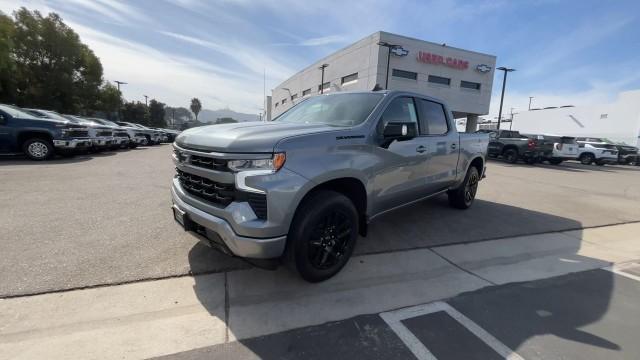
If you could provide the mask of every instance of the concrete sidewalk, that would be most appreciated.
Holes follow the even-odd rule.
[[[617,264],[628,263],[640,258],[640,224],[630,224],[488,241],[477,243],[354,257],[338,276],[321,284],[307,284],[283,269],[273,272],[254,269],[191,277],[185,277],[115,286],[0,300],[0,358],[31,358],[136,359],[164,355],[287,330],[444,299],[492,285],[540,279]]]

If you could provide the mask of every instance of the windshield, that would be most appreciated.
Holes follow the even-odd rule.
[[[274,121],[311,124],[324,124],[332,126],[353,126],[362,123],[368,116],[383,97],[383,94],[365,93],[344,93],[340,94],[319,96],[313,97],[298,104],[274,120]]]
[[[36,108],[35,112],[36,111],[51,119],[62,121],[67,121],[76,122],[75,120],[71,119],[69,119],[53,111],[45,110],[37,110]]]
[[[33,115],[28,113],[21,109],[13,106],[4,105],[0,105],[0,110],[1,110],[16,118],[29,119],[39,119],[39,118]]]

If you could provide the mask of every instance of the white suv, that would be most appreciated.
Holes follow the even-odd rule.
[[[579,146],[577,142],[575,137],[566,136],[550,135],[542,135],[544,140],[553,143],[553,148],[552,153],[547,156],[543,159],[549,162],[550,164],[557,165],[561,163],[566,160],[577,160],[579,155]]]
[[[579,145],[579,151],[578,160],[583,164],[588,165],[595,162],[597,165],[612,164],[617,164],[618,160],[618,151],[616,146],[607,142],[602,138],[578,137],[577,141]]]

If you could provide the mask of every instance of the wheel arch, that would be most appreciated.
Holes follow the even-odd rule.
[[[30,139],[33,138],[43,138],[51,142],[52,142],[53,138],[53,136],[49,133],[45,131],[37,130],[25,130],[27,131],[20,132],[17,137],[17,144],[19,148],[22,148],[25,142]]]
[[[366,212],[367,206],[367,194],[365,185],[360,179],[353,177],[340,177],[338,178],[328,179],[321,183],[318,183],[307,191],[298,203],[296,207],[296,212],[305,201],[318,191],[329,190],[342,194],[351,200],[358,211],[359,223],[359,231],[361,236],[366,236],[367,230]]]

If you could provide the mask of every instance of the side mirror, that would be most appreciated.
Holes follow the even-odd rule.
[[[383,130],[383,136],[385,140],[396,140],[400,141],[414,139],[417,135],[417,124],[414,122],[388,122],[385,126]]]
[[[492,139],[496,139],[498,137],[497,133],[493,132],[489,133],[489,138]]]

